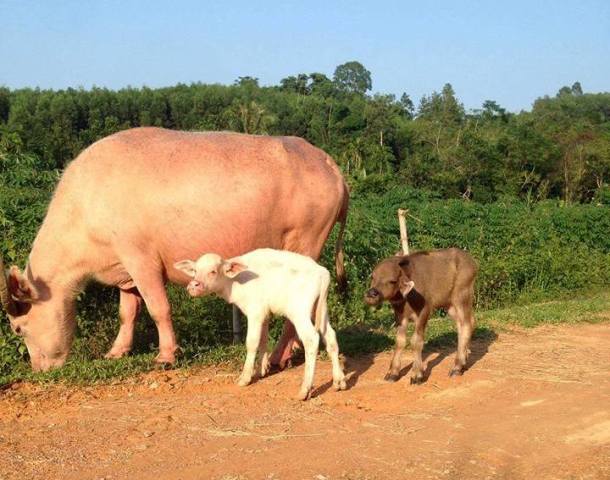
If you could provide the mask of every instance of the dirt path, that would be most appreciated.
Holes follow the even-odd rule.
[[[235,374],[207,368],[194,372],[159,372],[116,385],[86,388],[19,386],[0,392],[0,479],[251,479],[323,479],[526,478],[610,478],[610,324],[552,327],[500,335],[494,342],[477,340],[472,348],[476,364],[460,379],[446,377],[454,356],[452,351],[429,352],[430,377],[424,385],[411,387],[406,376],[394,385],[381,380],[389,364],[389,353],[347,361],[351,389],[338,393],[330,390],[330,362],[318,362],[316,398],[304,403],[293,400],[302,376],[302,366],[268,377],[243,390],[233,385]]]

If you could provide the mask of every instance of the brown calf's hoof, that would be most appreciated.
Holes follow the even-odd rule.
[[[384,376],[384,380],[390,382],[395,382],[399,380],[399,376],[398,374],[394,374],[389,372]]]
[[[418,375],[420,376],[414,376],[410,378],[410,384],[413,385],[418,385],[423,383],[424,381],[424,379],[422,375]]]

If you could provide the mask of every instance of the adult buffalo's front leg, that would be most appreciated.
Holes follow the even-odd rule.
[[[137,289],[133,288],[128,290],[120,290],[120,304],[119,308],[120,324],[120,329],[111,349],[106,353],[105,358],[120,358],[127,354],[131,351],[135,326],[136,321],[141,309],[142,302],[142,298]]]
[[[157,328],[159,337],[159,353],[155,359],[156,363],[168,363],[173,364],[175,361],[175,354],[178,347],[172,324],[171,312],[171,308],[168,300],[162,275],[158,272],[150,268],[142,267],[143,263],[139,263],[134,269],[130,271],[132,277]]]
[[[296,330],[293,324],[289,321],[285,320],[281,337],[270,358],[271,365],[284,369],[292,357],[292,352],[295,346],[298,342]]]

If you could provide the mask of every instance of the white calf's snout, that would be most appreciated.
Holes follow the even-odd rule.
[[[190,295],[193,296],[200,296],[205,294],[205,289],[202,283],[196,280],[192,280],[187,286],[187,290]]]

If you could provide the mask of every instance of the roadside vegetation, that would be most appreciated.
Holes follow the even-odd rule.
[[[371,310],[361,301],[374,263],[400,249],[396,208],[407,208],[411,249],[423,249],[456,246],[469,250],[481,267],[476,287],[478,329],[474,336],[495,335],[505,327],[601,320],[610,308],[610,93],[584,93],[579,82],[535,101],[531,110],[512,114],[490,99],[478,110],[466,111],[449,84],[421,99],[416,107],[408,95],[371,95],[372,75],[357,61],[338,66],[332,79],[319,73],[288,76],[276,86],[261,87],[255,78],[243,77],[230,86],[197,84],[155,89],[129,88],[118,91],[70,89],[60,91],[0,88],[0,253],[7,263],[23,266],[57,180],[68,162],[90,143],[124,128],[151,125],[190,130],[233,130],[248,133],[301,136],[333,155],[351,185],[352,197],[345,243],[349,290],[344,298],[333,293],[329,302],[341,349],[347,356],[382,351],[394,345],[390,309]],[[0,322],[0,384],[20,379],[84,382],[108,381],[152,369],[157,332],[145,313],[138,325],[134,355],[118,361],[101,360],[118,328],[118,293],[94,284],[79,296],[77,338],[71,359],[64,369],[37,376],[28,371],[26,346],[10,332],[7,321]],[[234,362],[243,355],[242,346],[230,346],[230,307],[215,299],[190,299],[181,289],[171,287],[170,292],[182,353],[179,366]],[[455,339],[451,320],[433,320],[427,335],[429,347],[452,345]],[[332,266],[333,235],[323,256],[323,263]],[[282,323],[276,320],[272,334],[277,337]]]

